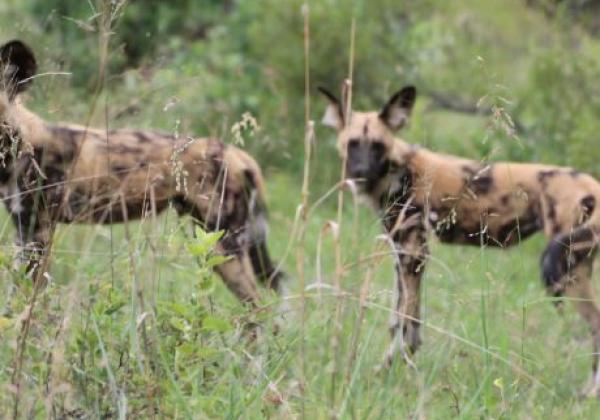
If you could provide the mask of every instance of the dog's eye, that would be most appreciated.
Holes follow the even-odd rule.
[[[385,146],[381,143],[377,142],[372,144],[372,151],[375,156],[380,157],[385,153]]]
[[[359,145],[359,141],[355,139],[351,139],[348,143],[348,148],[350,149],[354,149],[358,147]]]

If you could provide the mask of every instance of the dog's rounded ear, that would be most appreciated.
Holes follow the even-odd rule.
[[[415,86],[406,86],[394,94],[380,112],[379,117],[389,128],[395,131],[401,128],[405,125],[409,118],[416,99],[417,92]]]
[[[37,70],[37,63],[34,54],[30,47],[20,40],[14,40],[6,43],[0,47],[0,77],[1,89],[7,90],[11,99],[28,88]]]
[[[324,95],[328,102],[328,105],[325,111],[322,121],[323,124],[340,130],[344,127],[344,116],[341,102],[333,95],[330,91],[323,87],[318,87],[318,90]]]

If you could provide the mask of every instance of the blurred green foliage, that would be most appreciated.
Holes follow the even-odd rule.
[[[599,175],[600,149],[594,146],[600,127],[600,42],[575,13],[548,13],[536,2],[524,0],[492,1],[459,0],[454,2],[397,0],[322,0],[308,3],[310,22],[311,119],[319,121],[323,106],[315,87],[320,84],[338,90],[349,69],[350,28],[356,23],[354,66],[355,108],[379,107],[399,86],[414,82],[422,93],[412,126],[401,136],[439,150],[480,159],[536,160],[576,166]],[[36,49],[44,59],[43,71],[62,70],[74,74],[68,80],[51,77],[41,81],[46,96],[38,101],[46,104],[54,89],[72,88],[77,101],[85,104],[94,88],[98,69],[99,36],[102,12],[109,10],[113,15],[109,61],[108,94],[110,125],[138,125],[231,139],[230,129],[245,111],[256,117],[262,129],[246,146],[262,163],[298,173],[303,163],[304,99],[303,0],[220,1],[214,0],[191,1],[132,0],[119,7],[119,2],[64,0],[27,0],[23,3],[14,2],[11,12],[31,23],[8,37],[23,34],[38,45]],[[333,183],[337,175],[333,133],[318,128],[315,165],[320,178]],[[76,118],[85,113],[86,107],[59,113]],[[577,10],[577,5],[559,1],[569,10]]]
[[[65,57],[67,53],[69,64],[77,70],[74,74],[73,82],[76,86],[89,87],[89,81],[94,79],[97,72],[98,57],[97,52],[98,34],[101,30],[102,14],[107,11],[112,14],[112,45],[114,51],[109,62],[112,72],[119,72],[126,68],[139,66],[152,60],[154,54],[179,47],[184,39],[190,40],[204,38],[208,29],[231,7],[230,2],[218,0],[204,0],[200,8],[194,0],[179,0],[172,2],[157,0],[130,0],[126,2],[77,1],[69,0],[45,0],[43,1],[30,1],[28,9],[36,19],[43,31],[57,36],[61,44],[70,46],[66,51],[54,51],[55,57]]]

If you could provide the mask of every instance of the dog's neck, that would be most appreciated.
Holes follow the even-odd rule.
[[[4,185],[8,183],[15,173],[15,166],[22,155],[24,151],[32,151],[34,146],[29,140],[38,137],[42,139],[41,132],[47,130],[44,120],[27,109],[21,102],[20,98],[18,97],[11,102],[7,102],[6,98],[0,98],[0,108],[2,112],[0,115],[0,184]]]

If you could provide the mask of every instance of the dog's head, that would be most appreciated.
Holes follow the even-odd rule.
[[[19,129],[14,122],[15,104],[18,100],[18,96],[30,86],[33,77],[36,73],[37,65],[33,52],[26,44],[18,40],[12,40],[0,46],[0,176],[9,169],[10,163],[16,154],[20,145],[18,133]]]
[[[380,111],[364,112],[346,111],[344,104],[337,99],[332,93],[323,88],[318,88],[326,98],[328,103],[322,123],[336,129],[338,133],[338,140],[337,144],[340,155],[346,163],[346,178],[355,180],[364,190],[368,191],[389,171],[390,161],[394,148],[395,142],[394,133],[404,127],[408,121],[416,98],[416,89],[412,86],[406,86],[394,94],[387,102]]]

